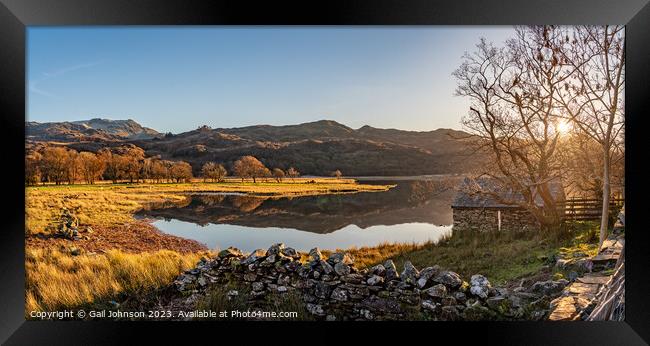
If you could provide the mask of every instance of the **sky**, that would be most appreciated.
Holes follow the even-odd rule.
[[[261,124],[288,125],[325,119],[337,121],[353,128],[369,125],[373,127],[425,131],[441,128],[461,129],[460,120],[468,111],[469,101],[453,95],[456,85],[452,72],[460,65],[463,52],[473,51],[481,36],[498,45],[514,35],[513,27],[484,26],[448,27],[439,26],[409,27],[171,27],[29,27],[27,31],[27,120],[42,122],[84,120],[94,118],[131,119],[161,132],[178,133],[195,129],[201,125],[226,128]]]

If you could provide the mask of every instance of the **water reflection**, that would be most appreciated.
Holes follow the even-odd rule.
[[[206,194],[191,195],[184,203],[153,204],[138,213],[138,217],[155,218],[154,225],[164,232],[197,240],[212,248],[234,246],[247,251],[267,247],[274,242],[283,242],[300,250],[307,250],[316,246],[326,249],[372,246],[387,242],[418,243],[437,240],[451,231],[452,217],[450,205],[453,192],[437,181],[402,181],[394,188],[386,192],[328,195],[287,198],[254,197],[242,195]],[[373,183],[390,183],[378,181]]]

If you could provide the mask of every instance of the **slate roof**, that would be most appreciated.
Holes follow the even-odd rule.
[[[487,191],[496,193],[503,201],[514,202],[524,202],[523,195],[506,186],[502,186],[497,180],[485,177],[475,179],[465,178],[460,184],[456,195],[452,203],[452,208],[519,208],[515,203],[511,204],[502,203],[493,196],[480,191]],[[549,187],[555,200],[564,200],[565,196],[563,188],[560,181],[557,179],[549,182]],[[537,195],[534,200],[537,205],[542,206],[543,202],[541,196]]]

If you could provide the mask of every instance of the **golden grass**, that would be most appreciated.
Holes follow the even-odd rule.
[[[294,181],[286,180],[281,183],[271,182],[236,182],[231,180],[221,183],[209,183],[200,182],[173,184],[126,184],[64,185],[50,185],[26,188],[26,230],[27,234],[48,233],[47,227],[57,221],[63,207],[73,210],[81,224],[108,226],[122,225],[133,221],[133,214],[147,203],[171,201],[182,201],[186,199],[185,193],[194,192],[233,192],[244,193],[254,196],[288,196],[329,194],[366,191],[367,192],[386,191],[391,185],[379,185],[357,184],[354,180],[318,178],[315,183],[306,183],[312,179],[301,178]]]
[[[81,225],[90,226],[116,227],[134,222],[133,214],[147,203],[186,200],[186,192],[239,192],[253,195],[284,196],[326,194],[365,191],[384,191],[391,186],[356,184],[355,180],[317,178],[313,184],[310,178],[301,178],[294,181],[286,180],[281,183],[272,182],[244,183],[232,179],[222,183],[210,183],[198,182],[175,184],[108,184],[104,182],[94,185],[50,185],[26,188],[26,234],[50,233],[48,227],[56,223],[64,207],[70,209],[78,218]],[[202,254],[195,253],[183,254],[167,250],[134,254],[109,249],[105,254],[72,256],[70,252],[52,248],[27,248],[26,250],[26,311],[39,310],[53,310],[92,304],[99,300],[106,301],[124,293],[129,294],[151,290],[170,283],[182,270],[194,266]]]
[[[198,253],[182,255],[173,251],[163,250],[151,253],[130,254],[112,250],[103,255],[84,255],[72,256],[68,253],[55,249],[26,249],[26,314],[30,311],[53,311],[59,309],[84,306],[94,304],[100,301],[106,302],[124,293],[128,294],[139,293],[167,285],[183,270],[193,267],[202,255]]]

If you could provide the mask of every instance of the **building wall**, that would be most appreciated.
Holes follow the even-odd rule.
[[[501,210],[501,231],[526,231],[539,230],[539,225],[532,214],[525,210],[509,208],[499,209],[465,208],[453,208],[453,230],[471,230],[483,232],[488,231],[498,231],[498,211]]]

